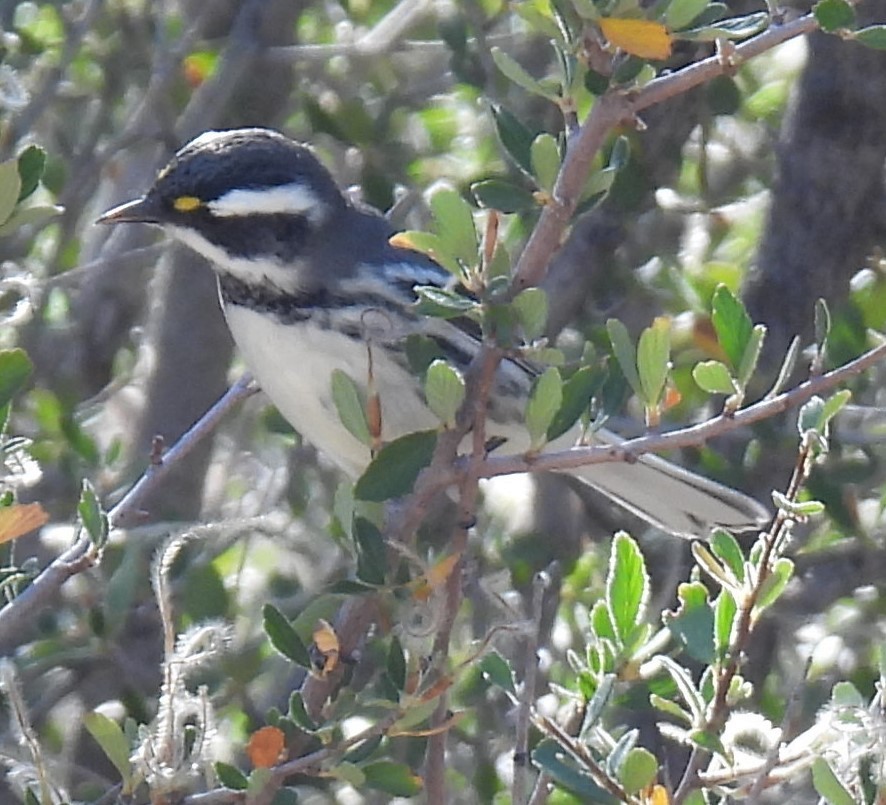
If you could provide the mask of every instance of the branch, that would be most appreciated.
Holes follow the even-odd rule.
[[[645,435],[613,444],[602,444],[576,447],[529,457],[519,455],[488,458],[479,470],[482,478],[526,472],[562,471],[600,463],[633,461],[642,454],[666,452],[674,449],[699,446],[714,438],[772,417],[801,405],[813,397],[835,388],[886,358],[886,342],[832,371],[806,381],[791,390],[748,406],[732,414],[721,414],[709,420],[665,433]],[[450,477],[439,480],[439,488],[448,486],[456,481],[466,470],[468,459],[462,458],[457,463]]]
[[[131,526],[144,517],[139,507],[145,498],[167,474],[205,438],[216,429],[221,421],[233,407],[259,390],[248,374],[240,378],[212,408],[165,453],[147,468],[141,477],[120,502],[109,511],[108,517],[111,528]],[[0,654],[21,643],[25,630],[22,625],[34,621],[39,609],[49,605],[63,584],[70,578],[93,566],[98,561],[98,553],[86,533],[80,533],[75,542],[44,569],[23,592],[0,610]]]
[[[719,54],[691,64],[673,73],[655,79],[636,92],[608,92],[598,98],[587,118],[572,141],[562,165],[549,203],[545,206],[516,266],[512,290],[514,294],[543,280],[552,256],[557,251],[578,203],[594,159],[604,144],[611,130],[626,121],[635,120],[638,112],[698,86],[720,75],[733,72],[736,64],[756,56],[788,40],[816,30],[818,26],[813,14],[809,14],[783,25],[773,25],[763,33],[736,46],[731,59],[725,61]]]

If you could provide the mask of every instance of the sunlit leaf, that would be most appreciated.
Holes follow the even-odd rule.
[[[628,53],[643,59],[664,60],[670,56],[672,45],[670,34],[665,26],[660,23],[651,20],[604,17],[597,21],[606,39],[613,45]]]
[[[454,256],[468,266],[476,264],[478,260],[478,246],[476,230],[470,205],[455,190],[444,188],[431,195],[430,204],[437,231],[446,251]]]
[[[543,336],[548,319],[548,311],[547,294],[541,288],[533,287],[524,290],[515,297],[512,304],[517,314],[521,326],[528,341],[533,341]]]
[[[123,793],[128,794],[131,790],[133,775],[130,759],[131,751],[129,741],[117,722],[98,712],[89,712],[83,716],[83,725],[99,745],[109,760],[120,774],[123,781]]]
[[[556,138],[546,132],[537,136],[532,143],[531,150],[531,158],[532,172],[538,183],[539,188],[548,192],[552,192],[560,169],[560,152]]]
[[[812,782],[817,793],[830,805],[855,805],[858,801],[845,786],[835,773],[825,758],[816,756],[812,764]]]
[[[708,5],[709,0],[671,0],[665,13],[664,23],[670,30],[677,30],[685,27],[694,21]]]
[[[0,544],[11,541],[40,527],[49,521],[49,515],[38,502],[29,504],[14,504],[0,508]]]
[[[433,412],[448,429],[454,427],[457,414],[466,396],[466,388],[464,378],[459,371],[444,360],[434,360],[427,370],[425,380],[425,396],[429,406]]]
[[[636,794],[651,785],[658,772],[658,761],[652,753],[641,747],[631,749],[620,768],[619,773],[619,778],[624,788],[628,794]]]
[[[0,163],[0,224],[5,223],[12,213],[20,196],[22,185],[17,160],[11,159]]]

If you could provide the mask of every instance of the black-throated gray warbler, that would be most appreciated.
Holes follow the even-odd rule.
[[[341,424],[331,391],[332,370],[339,369],[361,384],[367,379],[370,359],[374,384],[381,401],[382,437],[388,441],[409,432],[437,427],[439,421],[426,405],[421,383],[408,366],[402,343],[408,334],[419,333],[431,337],[451,361],[465,369],[479,345],[475,336],[450,321],[417,315],[413,286],[445,284],[451,276],[427,257],[389,242],[392,232],[385,218],[349,203],[311,150],[270,129],[254,128],[204,133],[181,149],[143,197],[117,207],[100,216],[101,223],[140,222],[155,224],[208,259],[217,275],[222,304],[234,339],[259,383],[296,430],[353,476],[369,462],[370,450]],[[765,510],[753,499],[651,455],[632,463],[595,465],[569,472],[664,531],[687,537],[705,536],[714,525],[745,530],[765,520]],[[488,411],[488,436],[505,438],[509,453],[527,449],[530,441],[520,418],[533,377],[523,364],[505,359],[499,370]]]

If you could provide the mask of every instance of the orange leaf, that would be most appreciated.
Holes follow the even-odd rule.
[[[610,43],[628,53],[646,59],[662,60],[670,57],[672,44],[671,37],[665,26],[660,23],[648,20],[612,18],[602,18],[598,21],[603,34]]]
[[[281,758],[285,744],[285,735],[279,728],[272,726],[264,726],[251,735],[246,748],[247,753],[254,766],[258,768],[268,768],[272,766]]]
[[[330,673],[337,667],[340,655],[340,645],[338,637],[333,628],[328,622],[319,618],[313,634],[314,645],[323,658],[323,663],[319,670],[322,677]]]
[[[49,516],[38,502],[29,504],[14,504],[0,509],[0,544],[13,540],[45,524],[49,520]]]

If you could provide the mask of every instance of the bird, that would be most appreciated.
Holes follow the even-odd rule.
[[[311,147],[272,129],[255,127],[204,132],[178,150],[144,195],[110,209],[98,218],[98,224],[144,223],[158,226],[171,238],[205,257],[216,275],[220,301],[232,336],[245,362],[266,394],[297,432],[352,477],[358,477],[371,460],[372,450],[343,424],[332,393],[333,371],[340,370],[365,389],[370,380],[380,407],[381,438],[387,442],[411,432],[438,428],[441,420],[428,408],[420,377],[410,368],[405,344],[412,335],[427,337],[458,370],[465,370],[482,345],[477,332],[458,321],[426,316],[416,310],[416,286],[449,287],[453,276],[425,254],[399,244],[389,221],[380,213],[347,197]],[[715,527],[744,531],[762,526],[769,512],[753,498],[653,455],[644,455],[631,462],[598,464],[567,471],[572,476],[662,531],[687,539],[707,538]],[[486,436],[508,453],[521,454],[531,447],[522,414],[536,374],[525,362],[507,356],[500,364],[488,401]],[[593,438],[616,443],[620,438],[600,428]],[[576,436],[567,434],[554,447],[570,446]]]

